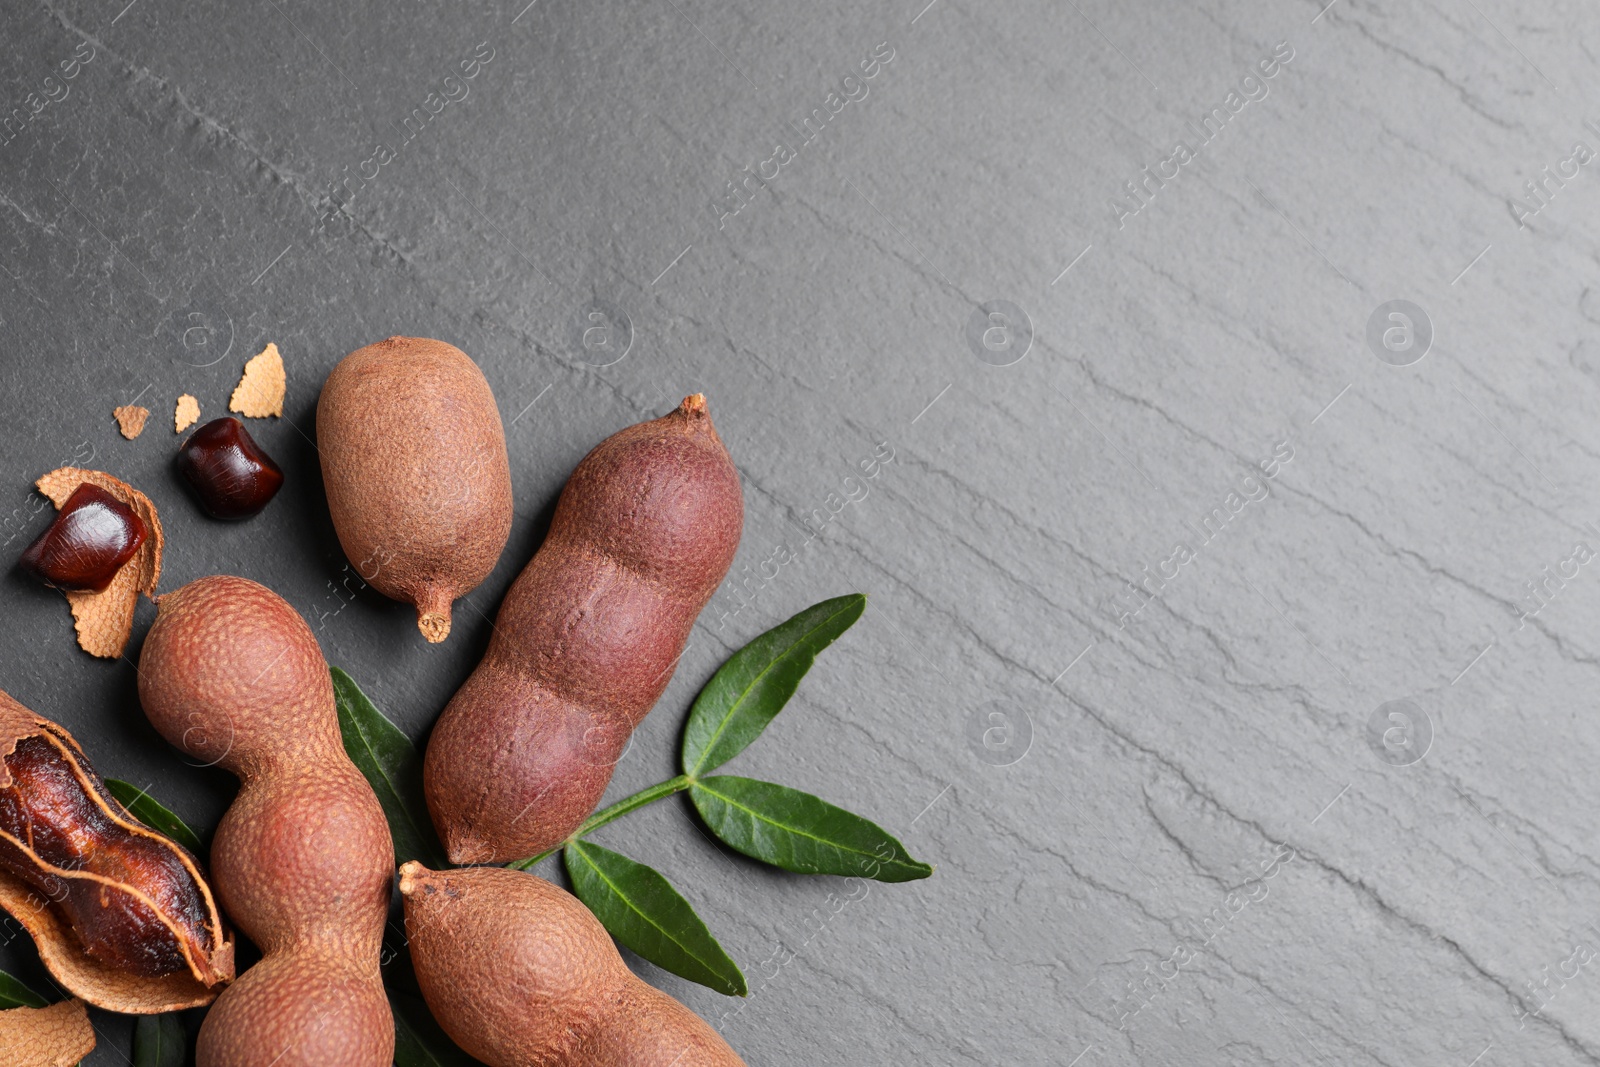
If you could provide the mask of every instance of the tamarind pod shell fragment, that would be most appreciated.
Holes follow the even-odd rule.
[[[96,1043],[95,1033],[82,1000],[71,999],[58,1002],[42,1008],[19,1007],[0,1011],[0,1062],[9,1067],[71,1067],[92,1051]]]
[[[440,340],[395,336],[349,353],[329,375],[319,399],[317,413],[318,447],[331,518],[344,552],[363,580],[387,597],[415,605],[419,630],[430,643],[442,642],[450,632],[452,602],[477,586],[495,566],[509,535],[512,518],[511,480],[503,428],[494,396],[480,369],[464,352]]]
[[[463,1050],[492,1067],[744,1067],[744,1062],[710,1025],[678,1001],[642,981],[629,970],[603,926],[577,898],[538,876],[502,868],[480,867],[434,872],[411,860],[400,869],[406,931],[419,987],[436,1021]]]
[[[8,816],[18,808],[20,784],[9,765],[21,749],[40,750],[47,743],[55,786],[70,791],[38,799],[58,809],[25,828],[25,837],[0,826],[0,905],[29,932],[47,969],[64,988],[93,1005],[124,1014],[156,1014],[209,1004],[234,974],[234,946],[196,860],[174,842],[135,820],[106,790],[67,730],[37,715],[0,690],[0,807]],[[42,856],[51,846],[49,815],[77,807],[79,829],[114,829],[120,840],[89,848],[67,868]],[[109,961],[107,947],[127,950],[123,962],[143,956],[169,960],[179,955],[182,965],[165,974],[140,974]],[[39,873],[33,883],[8,866],[21,862]]]
[[[533,855],[558,844],[596,808],[633,730],[656,702],[670,680],[697,617],[730,569],[742,529],[743,503],[738,472],[712,423],[703,395],[695,394],[666,416],[627,427],[602,441],[579,463],[561,493],[546,540],[510,588],[500,608],[484,659],[445,708],[430,738],[424,760],[425,795],[434,821],[453,863],[503,863]]]

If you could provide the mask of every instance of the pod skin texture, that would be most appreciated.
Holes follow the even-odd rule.
[[[695,621],[732,564],[742,527],[743,506],[738,474],[698,393],[666,416],[625,428],[602,442],[581,461],[562,492],[546,540],[512,586],[502,603],[484,659],[448,704],[426,745],[424,789],[432,817],[453,863],[504,863],[536,854],[560,842],[595,809],[632,732],[665,689]]]
[[[95,1048],[96,1037],[82,1000],[64,1000],[39,1009],[21,1007],[0,1011],[0,1062],[10,1067],[72,1067]]]
[[[416,606],[419,630],[430,643],[442,642],[450,631],[452,602],[477,586],[494,567],[507,541],[512,521],[511,481],[503,429],[494,396],[477,365],[458,348],[437,340],[396,336],[349,353],[328,376],[317,406],[317,436],[327,500],[340,544],[361,578],[384,595]]]
[[[343,751],[329,671],[310,629],[292,607],[265,587],[241,578],[213,575],[163,596],[141,653],[138,688],[146,716],[168,741],[201,762],[219,765],[241,778],[241,790],[219,824],[211,850],[212,880],[226,914],[262,949],[263,959],[241,975],[211,1008],[199,1033],[196,1067],[389,1067],[394,1049],[393,1021],[378,967],[395,861],[387,823],[376,796]]]
[[[400,869],[407,936],[418,983],[435,1019],[460,1047],[490,1067],[744,1067],[744,1062],[707,1023],[675,999],[643,982],[628,969],[602,925],[575,897],[537,876],[501,868],[473,868],[434,873],[413,860]]]

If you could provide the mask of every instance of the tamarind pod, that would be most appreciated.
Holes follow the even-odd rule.
[[[419,630],[430,644],[444,641],[451,628],[452,602],[475,588],[495,566],[509,535],[512,519],[512,490],[504,433],[494,396],[479,367],[462,350],[439,340],[396,336],[355,350],[340,361],[325,382],[317,407],[318,446],[329,511],[342,547],[362,579],[389,598],[415,605]]]
[[[139,694],[147,716],[163,737],[194,758],[221,766],[241,778],[241,789],[219,824],[212,847],[212,871],[223,909],[265,954],[220,997],[201,1026],[196,1067],[387,1067],[393,1058],[393,1020],[378,969],[394,867],[393,845],[379,801],[342,749],[330,673],[309,627],[293,608],[265,587],[241,578],[213,575],[163,596],[140,656]]]
[[[696,393],[668,415],[625,428],[600,443],[577,466],[560,496],[546,540],[510,588],[500,608],[484,659],[446,707],[429,740],[423,769],[427,804],[453,863],[502,863],[532,855],[558,844],[595,809],[632,732],[666,688],[696,619],[731,566],[742,527],[743,505],[738,474],[710,419],[703,396]]]
[[[434,1017],[450,1037],[468,1053],[492,1067],[745,1067],[743,1061],[710,1025],[675,999],[643,982],[628,969],[601,923],[573,895],[534,875],[502,868],[480,867],[434,872],[411,860],[400,869],[406,930],[418,984]]]
[[[63,986],[92,1004],[125,1014],[158,1013],[209,1003],[218,994],[214,988],[233,979],[233,943],[226,933],[218,907],[194,857],[172,840],[141,824],[111,795],[67,730],[37,715],[0,690],[0,905],[31,934],[48,969]]]

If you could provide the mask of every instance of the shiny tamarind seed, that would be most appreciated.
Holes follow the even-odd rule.
[[[237,418],[223,417],[207,423],[192,434],[180,448],[177,467],[194,492],[201,506],[211,517],[224,520],[236,520],[250,517],[261,511],[277,493],[283,482],[283,471],[258,445]]]
[[[47,529],[23,551],[18,564],[51,586],[64,590],[105,590],[119,570],[134,556],[147,538],[147,528],[138,514],[111,493],[86,481],[72,493]]]

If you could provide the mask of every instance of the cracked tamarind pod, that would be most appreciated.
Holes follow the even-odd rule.
[[[485,658],[447,705],[427,745],[424,766],[425,794],[432,817],[453,863],[503,863],[533,855],[558,844],[594,810],[632,733],[667,686],[697,617],[729,570],[741,535],[743,510],[739,475],[709,416],[703,395],[692,395],[666,416],[625,428],[600,443],[577,466],[560,496],[546,540],[509,590],[499,610]]]
[[[173,841],[138,822],[107,790],[71,734],[0,692],[0,904],[33,936],[45,965],[61,985],[90,1003],[120,1013],[153,1014],[206,1004],[217,996],[216,988],[234,978],[233,944],[226,934],[216,902],[193,857]]]
[[[337,719],[331,676],[314,636],[300,615],[274,592],[243,578],[212,575],[164,595],[140,655],[138,689],[147,718],[167,740],[196,759],[220,766],[241,778],[240,792],[219,823],[210,853],[218,896],[231,919],[263,951],[263,957],[222,994],[200,1027],[196,1067],[389,1067],[394,1055],[394,1025],[378,966],[396,861],[387,821],[370,786],[345,753]]]
[[[744,1062],[710,1025],[674,998],[642,981],[629,970],[604,927],[573,895],[534,875],[498,868],[481,867],[434,872],[411,860],[400,871],[406,930],[418,984],[432,1014],[449,1036],[470,1055],[493,1067],[744,1067]]]

